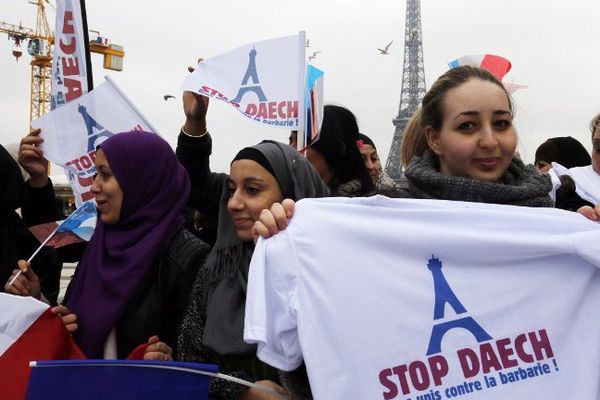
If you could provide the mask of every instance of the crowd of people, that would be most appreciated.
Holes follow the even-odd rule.
[[[53,207],[52,184],[39,146],[43,140],[35,130],[21,141],[18,161],[32,177],[24,183],[18,165],[3,148],[0,153],[5,191],[2,196],[1,271],[5,293],[38,298],[51,304],[88,358],[124,358],[140,344],[147,343],[144,359],[177,360],[218,364],[222,372],[260,384],[280,394],[309,399],[310,389],[304,370],[283,373],[257,359],[255,346],[243,341],[244,315],[249,267],[257,236],[267,238],[284,229],[294,212],[294,202],[306,198],[334,196],[361,197],[379,194],[397,198],[432,199],[536,207],[555,207],[579,213],[594,221],[600,220],[600,199],[579,189],[577,168],[585,168],[600,177],[600,113],[591,122],[592,156],[573,137],[548,139],[537,151],[535,165],[525,165],[516,154],[517,141],[512,99],[500,81],[491,73],[478,67],[462,66],[447,71],[431,87],[405,129],[401,152],[406,171],[402,180],[394,183],[384,172],[374,142],[359,130],[354,114],[342,106],[326,105],[319,140],[298,151],[294,132],[288,145],[268,140],[240,150],[231,162],[229,174],[211,172],[209,161],[213,137],[207,129],[208,98],[187,91],[183,95],[184,122],[179,134],[176,152],[159,136],[141,131],[116,134],[98,146],[95,163],[97,172],[92,188],[96,198],[98,221],[92,240],[67,253],[79,262],[61,305],[56,304],[56,276],[64,255],[49,248],[31,264],[24,262],[38,245],[26,226],[60,219]],[[273,399],[275,394],[217,379],[211,385],[211,399]],[[186,207],[215,227],[216,234],[209,243],[193,229]]]

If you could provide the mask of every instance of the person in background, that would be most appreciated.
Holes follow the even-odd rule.
[[[93,235],[85,250],[67,290],[63,306],[56,307],[55,312],[63,317],[63,322],[74,335],[76,341],[88,358],[125,358],[140,345],[147,342],[144,359],[170,360],[176,352],[176,339],[195,276],[210,248],[191,233],[183,229],[183,210],[191,188],[186,171],[178,162],[169,144],[156,134],[135,131],[113,135],[97,148],[95,164],[98,173],[91,188],[96,198],[98,221]],[[7,282],[5,289],[9,293],[40,298],[39,284],[35,273],[25,261],[20,260],[13,276],[21,271],[14,283]]]
[[[538,147],[535,154],[535,160],[534,164],[541,172],[548,173],[552,168],[552,162],[560,164],[560,166],[568,169],[590,165],[591,158],[587,151],[581,143],[572,137],[556,137],[547,140]],[[572,178],[568,175],[563,175],[558,178],[560,182],[555,184],[559,186],[556,191],[555,203],[557,208],[573,211],[577,211],[580,207],[593,205],[580,197],[576,192],[576,185]]]
[[[23,188],[19,190],[13,189],[6,196],[13,196],[18,194],[22,223],[27,228],[44,223],[57,221],[63,219],[62,215],[58,209],[52,183],[48,177],[48,162],[40,155],[41,151],[38,146],[42,140],[39,136],[39,130],[35,130],[23,138],[16,148],[15,154],[21,167],[19,171],[22,178],[17,178],[17,174],[7,173],[6,178],[14,184],[15,179],[20,179]],[[58,251],[46,246],[34,260],[33,267],[39,276],[42,291],[51,304],[55,305],[57,300],[60,287],[60,275],[62,267],[62,260]],[[23,253],[20,258],[28,259],[40,244],[27,230],[26,234],[23,230],[19,236],[22,247],[24,236],[30,237],[30,245],[33,249],[28,249],[27,254]],[[13,260],[5,266],[10,274],[17,260]],[[7,158],[4,162],[11,163]],[[23,179],[27,180],[23,184]]]
[[[577,194],[584,200],[590,204],[582,206],[582,207],[577,211],[596,221],[600,220],[600,114],[596,114],[590,122],[590,127],[592,143],[592,148],[591,165],[587,166],[570,168],[569,174],[576,183],[576,188]]]
[[[375,146],[372,140],[365,134],[359,133],[358,136],[357,145],[361,154],[363,161],[372,180],[375,186],[379,180],[382,171],[381,166],[381,162]]]
[[[306,151],[306,156],[324,181],[330,188],[333,196],[351,197],[367,195],[373,191],[375,187],[356,144],[359,139],[359,130],[356,118],[352,112],[346,108],[335,105],[324,105],[324,115],[319,137],[305,149],[300,149],[301,153]],[[289,143],[293,147],[297,147],[297,133],[292,132]]]
[[[5,282],[11,274],[14,267],[19,259],[30,257],[40,244],[31,232],[16,210],[22,208],[27,202],[27,188],[18,165],[4,147],[0,146],[0,181],[2,188],[2,194],[0,198],[0,279]],[[44,251],[34,259],[32,267],[39,273],[46,265],[47,253]]]
[[[579,141],[569,136],[567,137],[560,137],[550,138],[539,146],[536,151],[534,164],[541,172],[548,172],[552,167],[552,162],[556,162],[566,168],[570,168],[591,165],[591,157],[583,145]]]

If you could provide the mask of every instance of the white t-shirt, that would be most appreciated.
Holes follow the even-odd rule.
[[[568,169],[557,163],[552,163],[555,174],[559,176],[568,175],[573,179],[576,185],[576,193],[583,199],[595,205],[600,204],[600,174],[596,173],[591,165],[583,167],[576,167]]]
[[[293,370],[305,361],[314,399],[437,399],[457,398],[478,399],[600,399],[600,226],[579,214],[553,209],[425,200],[403,200],[380,197],[309,199],[299,201],[288,228],[271,239],[258,242],[250,267],[244,337],[247,342],[258,344],[258,358],[282,370]]]

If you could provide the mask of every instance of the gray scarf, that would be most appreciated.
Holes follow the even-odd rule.
[[[235,225],[227,210],[227,202],[230,195],[227,184],[223,190],[220,203],[217,238],[215,245],[206,260],[205,267],[210,277],[205,330],[202,344],[219,355],[255,354],[257,346],[246,344],[243,340],[246,292],[249,266],[254,247],[253,243],[243,243],[238,239]],[[282,193],[293,193],[295,201],[305,198],[325,197],[329,195],[329,190],[308,160],[290,146],[272,141],[264,141],[259,144],[251,147],[261,152],[270,163]]]
[[[438,161],[434,154],[429,150],[420,157],[414,157],[408,167],[405,174],[410,187],[410,197],[414,198],[450,200],[536,207],[553,207],[553,202],[548,194],[552,187],[551,181],[548,175],[540,173],[531,165],[526,166],[519,158],[513,158],[507,170],[501,178],[499,183],[480,181],[468,178],[444,175],[439,172]]]

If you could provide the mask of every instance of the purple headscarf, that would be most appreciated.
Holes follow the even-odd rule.
[[[119,222],[113,225],[106,225],[99,219],[93,236],[77,268],[76,273],[68,288],[68,306],[73,313],[77,314],[79,327],[75,337],[83,352],[90,358],[102,358],[105,341],[112,328],[116,325],[130,299],[135,293],[150,267],[155,264],[171,239],[183,226],[183,210],[190,193],[190,183],[185,169],[180,165],[168,143],[157,135],[151,133],[134,131],[114,135],[99,146],[103,151],[123,193]]]

